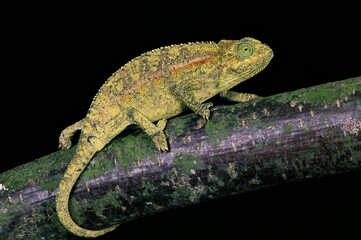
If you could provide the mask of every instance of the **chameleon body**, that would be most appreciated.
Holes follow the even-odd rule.
[[[116,226],[111,227],[101,230],[90,230],[80,227],[72,220],[68,206],[70,193],[78,178],[95,153],[101,150],[104,146],[129,125],[135,124],[142,128],[145,133],[151,137],[156,147],[162,151],[168,151],[168,146],[163,130],[166,124],[166,119],[177,115],[185,110],[190,109],[202,116],[204,120],[209,120],[211,103],[203,103],[217,94],[232,101],[247,101],[257,96],[252,94],[229,92],[232,87],[250,78],[265,68],[273,56],[271,48],[257,40],[252,38],[244,38],[240,40],[222,40],[218,43],[210,42],[203,42],[175,45],[159,48],[143,54],[133,59],[113,74],[100,89],[93,101],[86,117],[63,130],[59,139],[59,144],[62,149],[70,148],[72,135],[78,130],[82,130],[77,148],[60,184],[56,199],[56,207],[58,216],[65,228],[76,235],[86,237],[96,237],[113,230]]]

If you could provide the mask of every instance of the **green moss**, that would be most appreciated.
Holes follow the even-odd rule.
[[[310,133],[312,131],[312,127],[310,123],[308,123],[306,128],[303,130],[307,133]]]
[[[4,212],[6,213],[0,212],[0,220],[1,224],[0,229],[0,238],[3,239],[8,239],[3,233],[7,234],[11,232],[12,237],[13,236],[18,235],[14,233],[14,231],[18,230],[13,228],[10,230],[11,222],[14,221],[14,216],[19,214],[19,212],[23,211],[24,207],[23,203],[19,201],[15,203],[11,203],[7,201],[4,202],[3,201],[1,206],[4,210],[8,209],[8,211]],[[28,217],[22,217],[24,218],[19,219],[19,221],[22,221]],[[20,224],[16,225],[19,226],[23,226]],[[24,238],[20,238],[18,239],[22,239]]]
[[[200,157],[194,156],[190,154],[178,154],[174,157],[173,161],[174,167],[183,174],[188,175],[190,175],[194,173],[198,170],[203,169],[203,165],[202,161]]]
[[[342,134],[341,138],[342,140],[342,136],[344,137],[345,141],[345,145],[348,147],[352,146],[352,142],[351,135],[349,133],[345,132],[345,134]]]
[[[105,154],[100,153],[102,154],[96,154],[95,156],[86,167],[85,169],[79,178],[77,182],[79,184],[83,184],[86,180],[94,178],[102,173],[111,169],[114,169],[115,165],[114,161]]]
[[[283,131],[286,133],[291,133],[293,129],[293,126],[290,124],[284,124],[283,127]]]
[[[207,194],[207,189],[206,187],[202,185],[197,185],[199,186],[192,187],[190,190],[190,194],[188,199],[192,202],[195,203],[199,202],[201,199],[201,197]]]
[[[156,186],[148,181],[147,178],[143,177],[142,177],[141,181],[143,192],[143,196],[148,196],[152,195],[152,194],[157,188]]]
[[[227,115],[223,116],[219,115],[215,115],[211,117],[211,118],[205,125],[204,130],[207,135],[210,142],[217,143],[221,140],[229,136],[234,129],[239,127],[239,121],[237,117],[231,114]]]
[[[208,180],[211,182],[213,182],[217,184],[219,186],[217,187],[221,187],[225,186],[225,182],[217,176],[215,175],[210,175]],[[215,187],[214,185],[213,187]]]
[[[76,147],[74,147],[69,150],[64,150],[58,151],[38,159],[31,162],[17,167],[0,174],[0,182],[11,192],[19,190],[25,187],[37,185],[42,189],[42,183],[46,184],[45,190],[49,187],[48,179],[49,179],[48,175],[56,175],[61,168],[63,164],[67,164],[70,160],[74,153]],[[43,161],[45,157],[46,161]],[[45,183],[45,178],[47,180]]]
[[[167,125],[164,131],[166,135],[167,136],[171,136],[176,137],[187,134],[187,124],[189,121],[189,115],[184,115],[186,116],[181,116],[175,119],[170,120]]]
[[[267,145],[263,142],[256,142],[256,145],[254,147],[257,149],[264,149],[266,146]]]
[[[118,195],[113,191],[109,191],[104,195],[100,197],[102,198],[93,199],[90,201],[82,200],[78,200],[74,197],[71,197],[69,204],[69,207],[73,220],[80,225],[84,225],[87,221],[87,215],[83,213],[85,213],[91,209],[90,211],[95,213],[96,216],[101,219],[105,218],[106,214],[104,214],[109,208],[115,209],[121,207],[121,202]]]
[[[281,103],[288,103],[293,100],[299,103],[303,103],[308,104],[312,106],[319,106],[325,104],[334,104],[338,100],[342,101],[345,97],[349,97],[357,92],[361,92],[361,77],[355,77],[357,78],[352,78],[341,81],[334,82],[320,85],[319,86],[301,89],[291,92],[278,94],[265,99]]]
[[[230,164],[228,169],[227,167],[227,172],[231,180],[237,179],[238,175],[238,173],[235,169],[235,165],[233,164],[231,164]]]
[[[136,133],[132,133],[126,136],[121,137],[116,139],[115,142],[107,147],[107,150],[112,151],[117,155],[117,161],[122,167],[125,171],[129,171],[131,165],[137,161],[148,157],[152,160],[156,159],[157,150],[154,144],[149,136],[142,132],[136,130]]]
[[[49,191],[49,195],[50,194],[55,191],[58,187],[60,182],[63,177],[62,173],[57,175],[53,177],[55,178],[49,179],[43,183],[45,184],[42,185],[42,189],[45,189]]]
[[[212,142],[217,142],[221,139],[218,138],[224,138],[227,134],[229,131],[226,129],[227,123],[224,121],[217,122],[212,119],[212,120],[205,124],[205,131],[207,135],[209,140]]]
[[[0,212],[0,222],[4,222],[8,217],[8,215],[3,213],[4,212]]]
[[[349,152],[351,156],[350,161],[351,159],[353,163],[358,164],[359,164],[361,158],[361,154],[357,147],[359,145],[354,142],[358,142],[357,138],[355,139],[354,140],[350,134],[346,132],[345,134],[341,133],[340,135],[340,139],[344,138],[344,145],[345,143],[343,150]]]
[[[306,154],[308,155],[306,155],[308,160],[314,159],[315,157],[315,152],[311,151]]]
[[[184,201],[184,200],[188,199],[188,198],[190,194],[190,189],[186,186],[177,186],[175,189],[175,190],[173,194],[173,198],[176,200]]]
[[[79,184],[83,183],[88,179],[93,178],[98,175],[109,170],[113,169],[117,163],[121,166],[124,171],[129,171],[131,165],[138,161],[149,157],[150,160],[156,160],[157,149],[156,148],[150,137],[140,130],[135,131],[125,136],[120,136],[114,139],[111,144],[106,146],[101,153],[97,153],[93,159],[88,165],[85,170],[80,177],[78,182]]]
[[[105,218],[105,216],[103,213],[107,208],[108,210],[111,205],[112,207],[110,208],[119,208],[121,204],[120,203],[117,195],[114,194],[114,192],[110,191],[108,193],[101,198],[100,199],[96,199],[93,203],[94,211],[97,216],[101,218]]]

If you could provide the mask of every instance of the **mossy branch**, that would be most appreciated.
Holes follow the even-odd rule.
[[[78,224],[90,229],[97,229],[131,220],[135,218],[232,194],[250,191],[272,185],[359,170],[361,166],[361,111],[361,77],[345,80],[263,98],[259,98],[247,103],[215,107],[210,120],[203,128],[198,125],[200,119],[195,113],[170,119],[166,131],[171,151],[167,153],[158,153],[149,137],[139,130],[124,132],[96,155],[79,180],[71,199],[71,210],[73,217]],[[0,239],[52,239],[71,239],[72,235],[66,232],[57,219],[54,202],[57,187],[64,171],[74,152],[74,148],[68,150],[58,151],[29,163],[0,174]]]

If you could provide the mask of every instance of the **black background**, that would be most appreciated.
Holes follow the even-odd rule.
[[[0,54],[2,61],[0,66],[1,146],[0,172],[56,151],[58,135],[63,128],[84,117],[94,95],[109,75],[132,58],[146,51],[166,45],[196,41],[218,41],[222,39],[239,39],[249,35],[268,44],[274,50],[275,56],[271,63],[263,72],[237,88],[237,90],[264,96],[361,75],[360,16],[359,6],[343,1],[323,1],[307,3],[303,1],[269,1],[265,3],[254,1],[195,1],[191,2],[119,1],[117,5],[103,1],[75,1],[68,3],[61,1],[30,2],[2,1],[0,5]],[[294,183],[270,188],[163,213],[127,223],[100,239],[255,239],[259,238],[312,239],[361,239],[361,172],[300,183]],[[216,97],[213,102],[224,104]]]

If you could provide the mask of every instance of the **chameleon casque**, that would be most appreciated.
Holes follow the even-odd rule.
[[[60,148],[67,149],[71,147],[71,138],[77,130],[81,130],[80,138],[74,155],[60,183],[56,199],[56,207],[58,216],[65,228],[77,236],[90,237],[96,237],[113,230],[118,225],[100,230],[90,230],[80,227],[72,220],[68,206],[71,191],[78,178],[92,158],[95,153],[99,151],[116,136],[131,124],[136,124],[149,136],[160,151],[168,151],[168,144],[163,130],[166,125],[166,119],[175,116],[188,109],[200,115],[205,120],[209,120],[211,102],[203,103],[217,94],[231,101],[243,102],[255,98],[253,94],[230,92],[229,89],[255,75],[266,67],[274,55],[271,48],[255,39],[246,37],[240,40],[222,40],[218,43],[210,42],[200,42],[168,46],[149,51],[133,59],[108,78],[95,97],[85,118],[66,128],[62,132],[59,139]]]

